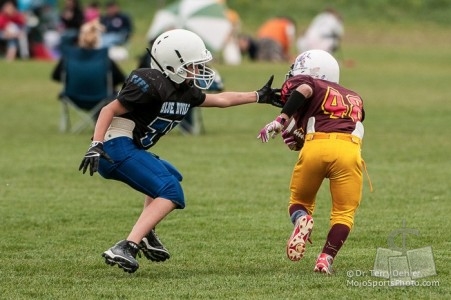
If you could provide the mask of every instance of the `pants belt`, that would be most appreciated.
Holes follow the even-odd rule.
[[[133,130],[135,126],[134,122],[130,120],[118,117],[114,117],[109,128],[108,129],[105,135],[104,140],[105,142],[113,139],[119,137],[127,137],[133,139]]]
[[[305,140],[307,141],[321,139],[338,139],[352,142],[357,144],[361,144],[361,139],[355,136],[350,134],[336,133],[309,133],[311,134],[307,134]]]

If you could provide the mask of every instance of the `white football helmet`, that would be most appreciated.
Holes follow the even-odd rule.
[[[339,83],[339,76],[340,72],[339,65],[335,58],[331,54],[326,51],[322,50],[310,50],[304,52],[297,56],[286,77],[290,77],[298,75],[308,75],[320,79],[325,80],[336,83]]]
[[[190,80],[196,86],[201,89],[208,89],[212,83],[215,77],[215,72],[204,65],[213,58],[211,54],[207,49],[201,38],[196,34],[190,31],[182,29],[174,29],[166,32],[162,34],[154,41],[151,52],[152,53],[150,68],[159,70],[175,83],[180,84],[186,80]]]

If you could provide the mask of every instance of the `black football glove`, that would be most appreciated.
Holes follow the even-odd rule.
[[[273,91],[273,93],[270,104],[277,107],[281,108],[285,105],[284,104],[281,99],[281,89],[272,89]]]
[[[260,89],[256,91],[257,97],[257,103],[268,104],[270,104],[277,107],[283,107],[283,103],[281,101],[280,89],[275,89],[271,88],[272,83],[275,75],[271,75],[271,76],[267,83]]]
[[[109,156],[103,149],[103,142],[93,141],[90,146],[81,163],[79,167],[79,172],[81,169],[84,175],[88,168],[89,167],[90,174],[92,177],[94,173],[97,172],[99,164],[100,158],[102,157],[108,160],[109,162],[114,163],[114,162]]]

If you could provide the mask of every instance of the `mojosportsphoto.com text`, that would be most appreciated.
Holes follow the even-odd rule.
[[[424,280],[420,281],[410,280],[399,280],[401,279],[393,280],[376,280],[370,279],[362,281],[351,279],[346,279],[346,287],[359,287],[357,288],[366,287],[406,287],[410,286],[415,287],[436,287],[440,286],[440,282],[437,280],[428,280],[430,281]]]

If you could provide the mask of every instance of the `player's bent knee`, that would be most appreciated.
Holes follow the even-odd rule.
[[[168,199],[177,205],[177,208],[183,209],[185,206],[185,200],[183,190],[179,182],[175,180],[173,182],[169,183],[163,188],[160,190],[159,197],[163,198]]]

